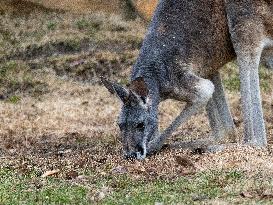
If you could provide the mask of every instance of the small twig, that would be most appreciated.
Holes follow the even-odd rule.
[[[192,149],[203,148],[207,148],[209,146],[213,145],[215,143],[214,139],[210,138],[206,138],[204,139],[200,139],[188,141],[181,141],[171,144],[170,143],[170,148],[181,149]]]

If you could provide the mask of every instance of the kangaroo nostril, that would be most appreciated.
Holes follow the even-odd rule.
[[[144,150],[142,146],[141,145],[137,145],[137,150],[142,156],[144,154]]]

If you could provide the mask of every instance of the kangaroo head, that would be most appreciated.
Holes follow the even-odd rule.
[[[131,83],[128,87],[124,87],[116,83],[111,82],[103,78],[101,79],[103,83],[110,93],[115,94],[118,96],[122,103],[122,108],[118,120],[118,124],[120,128],[121,136],[121,140],[123,144],[123,149],[125,158],[140,158],[146,155],[146,144],[149,139],[145,139],[145,136],[147,136],[147,131],[150,130],[148,126],[152,126],[151,120],[148,93],[148,89],[142,77],[141,77],[131,82]]]

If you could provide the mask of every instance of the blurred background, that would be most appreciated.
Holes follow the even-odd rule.
[[[4,12],[15,12],[28,13],[32,12],[34,8],[36,9],[40,8],[41,9],[49,9],[63,11],[67,11],[72,12],[78,14],[84,14],[98,12],[106,12],[110,14],[119,14],[123,15],[128,18],[134,19],[136,16],[140,16],[144,19],[148,21],[151,17],[154,10],[156,6],[157,2],[156,0],[111,0],[107,1],[99,0],[73,0],[75,1],[67,0],[7,0],[1,2],[1,10]]]

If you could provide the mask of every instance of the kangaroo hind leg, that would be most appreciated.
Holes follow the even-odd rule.
[[[246,143],[261,147],[266,146],[267,143],[265,127],[265,123],[263,118],[263,114],[260,91],[259,82],[259,74],[258,72],[261,55],[264,47],[264,43],[265,37],[263,25],[259,20],[251,19],[240,23],[232,29],[231,35],[236,54],[239,67],[240,75],[240,83],[241,101],[244,125],[244,137],[243,141]]]

